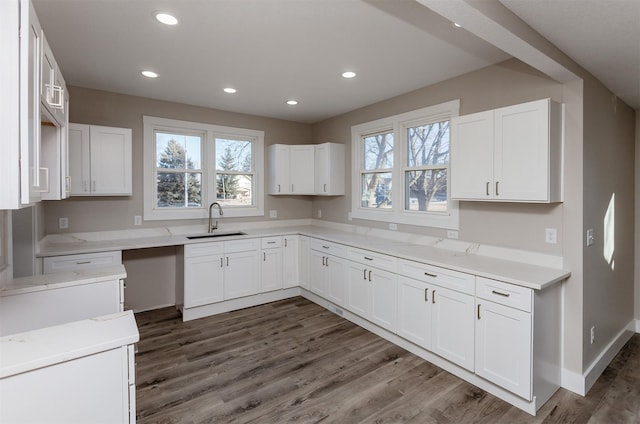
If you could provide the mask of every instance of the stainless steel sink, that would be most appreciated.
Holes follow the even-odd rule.
[[[212,238],[222,237],[235,236],[246,235],[246,233],[244,232],[237,231],[234,231],[230,232],[217,232],[200,235],[188,236],[186,238],[191,240],[195,239]]]

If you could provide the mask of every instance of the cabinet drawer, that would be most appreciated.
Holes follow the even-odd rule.
[[[533,293],[532,289],[482,277],[477,277],[476,282],[476,289],[477,297],[527,312],[532,312],[532,305]]]
[[[280,248],[282,245],[282,237],[276,236],[274,237],[263,237],[261,240],[261,245],[262,249]]]
[[[224,241],[224,253],[234,253],[248,251],[258,250],[260,246],[260,239],[240,239],[238,240]]]
[[[43,261],[43,273],[48,274],[60,272],[98,268],[122,263],[122,256],[121,251],[112,251],[108,252],[102,252],[50,257],[45,257]]]
[[[184,246],[184,253],[185,257],[197,257],[202,256],[222,254],[223,252],[223,242],[215,242],[213,243],[203,243],[189,244]]]
[[[398,274],[419,280],[442,286],[442,287],[468,294],[474,295],[475,291],[475,276],[473,275],[411,261],[403,260],[399,260],[398,267]]]
[[[347,252],[347,248],[346,246],[318,239],[311,239],[310,245],[311,249],[327,253],[333,255],[341,257],[346,257]]]
[[[348,259],[369,266],[378,268],[384,270],[395,272],[397,265],[397,258],[390,256],[356,248],[348,248]]]

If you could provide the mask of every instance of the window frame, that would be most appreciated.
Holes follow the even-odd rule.
[[[215,144],[217,138],[251,141],[253,143],[252,154],[253,174],[254,180],[252,197],[255,203],[250,206],[236,206],[224,205],[224,217],[239,217],[264,216],[264,175],[263,171],[264,153],[264,131],[255,130],[186,121],[149,116],[143,116],[143,150],[144,220],[169,220],[200,219],[208,217],[208,206],[213,202],[217,201],[216,194],[216,167]],[[156,150],[155,133],[158,131],[169,133],[173,132],[183,134],[203,134],[203,146],[201,146],[202,196],[202,206],[185,208],[160,208],[156,206],[157,194],[156,171]]]
[[[391,116],[352,126],[352,203],[351,218],[457,230],[459,226],[459,206],[458,201],[452,200],[450,186],[451,154],[447,166],[447,212],[437,212],[405,210],[405,171],[414,168],[408,166],[407,128],[447,120],[459,116],[460,99],[451,101]],[[364,137],[375,134],[390,131],[394,133],[394,141],[392,179],[393,188],[391,195],[392,207],[387,209],[363,208],[361,204],[362,183],[361,176],[364,168],[362,142]],[[454,141],[450,138],[449,150]],[[445,167],[435,166],[440,169]]]

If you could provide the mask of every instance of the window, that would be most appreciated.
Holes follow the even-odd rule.
[[[263,188],[261,171],[264,132],[258,131],[144,116],[144,166],[144,214],[145,220],[176,219],[193,219],[207,217],[209,204],[216,201],[223,205],[225,216],[263,216]]]
[[[458,229],[458,203],[450,200],[447,181],[449,173],[450,118],[459,114],[459,100],[445,103],[359,125],[352,127],[353,165],[353,194],[352,214],[354,218],[454,229]]]

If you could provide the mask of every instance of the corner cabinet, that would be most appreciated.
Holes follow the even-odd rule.
[[[545,203],[562,202],[562,105],[547,99],[451,118],[451,199],[462,200]]]
[[[71,186],[71,196],[132,196],[132,130],[127,128],[121,128],[79,124],[71,123],[69,127],[69,155]]]
[[[276,144],[269,146],[268,151],[270,171],[269,178],[269,195],[345,195],[344,162],[344,145],[335,143],[324,143],[317,145],[292,145]]]

